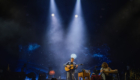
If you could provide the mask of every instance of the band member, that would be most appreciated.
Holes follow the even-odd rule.
[[[114,71],[117,71],[117,69],[113,70],[110,68],[106,62],[103,62],[101,66],[100,73],[101,71],[101,75],[104,71],[112,71],[110,70]],[[102,80],[112,80],[112,76],[109,75],[109,73],[103,73],[105,74],[105,78],[107,78]]]
[[[74,73],[75,73],[75,69],[79,66],[75,64],[77,63],[74,62],[74,58],[70,58],[72,59],[65,64],[64,65],[65,67],[70,68],[70,65],[74,65],[74,68],[69,70],[68,72],[67,70],[67,80],[75,80]]]

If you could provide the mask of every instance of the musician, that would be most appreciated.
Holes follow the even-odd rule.
[[[67,71],[67,80],[72,80],[70,79],[75,80],[74,73],[75,73],[75,69],[77,69],[78,65],[76,65],[75,61],[74,63],[74,58],[71,58],[70,61],[69,61],[65,64],[63,65],[66,66],[68,68],[70,68],[70,65],[74,65],[75,66],[74,69],[69,69],[71,70]]]
[[[113,70],[110,68],[106,62],[103,62],[101,66],[100,72],[101,74],[105,72],[103,71],[117,71],[117,69]],[[112,80],[113,77],[108,74],[110,73],[105,73],[106,80]]]

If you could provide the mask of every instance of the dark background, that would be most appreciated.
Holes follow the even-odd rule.
[[[91,46],[98,47],[104,44],[107,44],[110,49],[108,53],[111,55],[109,57],[112,62],[110,65],[120,67],[119,65],[125,64],[124,65],[128,65],[134,68],[139,66],[140,57],[139,59],[140,47],[139,48],[140,43],[140,1],[136,0],[81,0],[82,4],[82,8],[83,14],[87,28],[88,39],[87,46]],[[46,32],[47,26],[47,18],[49,10],[50,1],[48,0],[0,0],[0,63],[1,67],[7,66],[7,64],[12,64],[16,66],[19,62],[18,62],[20,54],[19,51],[19,45],[23,45],[24,46],[29,44],[30,43],[38,43],[39,45],[43,45],[42,39],[44,36]],[[67,27],[71,19],[71,16],[73,12],[76,1],[77,0],[55,0],[58,10],[63,21],[64,29],[67,29]],[[38,51],[38,52],[43,51],[41,47]]]

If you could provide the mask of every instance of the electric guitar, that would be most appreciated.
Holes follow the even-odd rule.
[[[70,66],[69,69],[66,65],[65,67],[65,71],[69,71],[75,68],[77,66],[72,64],[68,66]],[[80,65],[84,65],[82,64],[77,64]]]

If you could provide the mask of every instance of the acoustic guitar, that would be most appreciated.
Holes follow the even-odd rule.
[[[75,69],[76,65],[70,64],[72,65],[68,65],[70,66],[69,69],[66,65],[65,67],[65,71],[69,71],[73,69]],[[80,65],[84,65],[82,64],[77,64]]]

